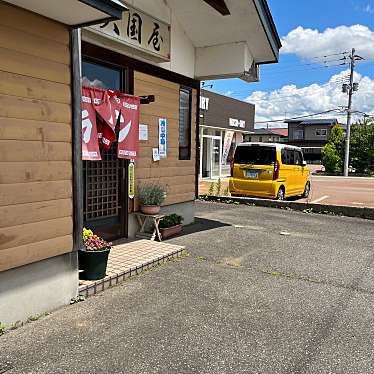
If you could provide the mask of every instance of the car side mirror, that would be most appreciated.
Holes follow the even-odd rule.
[[[303,162],[302,160],[302,165],[303,167],[307,166],[307,162],[304,160]]]

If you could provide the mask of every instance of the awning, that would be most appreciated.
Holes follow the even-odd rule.
[[[74,27],[79,27],[102,22],[108,20],[122,19],[122,12],[128,9],[120,0],[6,0],[7,2],[20,7],[67,25]]]

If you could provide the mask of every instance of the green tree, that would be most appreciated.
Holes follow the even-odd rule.
[[[344,135],[344,131],[340,125],[335,125],[331,130],[330,136],[328,142],[322,149],[322,163],[325,167],[327,172],[333,173],[342,171],[344,156],[344,146],[345,142]]]
[[[374,122],[362,121],[351,126],[350,156],[350,163],[358,172],[365,173],[370,172],[374,172]]]
[[[339,154],[335,147],[333,143],[327,143],[322,149],[322,163],[325,167],[326,171],[330,173],[335,173],[341,171],[343,162],[342,159]]]

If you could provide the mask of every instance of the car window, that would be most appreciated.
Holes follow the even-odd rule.
[[[244,164],[265,165],[274,165],[276,158],[276,147],[264,146],[253,145],[251,146],[238,146],[235,153],[234,162],[238,164]]]
[[[291,165],[295,164],[294,163],[294,151],[289,149],[284,149],[281,151],[282,163],[282,164]]]
[[[294,164],[297,165],[302,165],[302,155],[300,151],[294,151]]]

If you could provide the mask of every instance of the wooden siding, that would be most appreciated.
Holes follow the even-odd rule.
[[[135,95],[155,95],[155,102],[150,104],[141,106],[140,123],[148,125],[148,141],[140,141],[139,159],[135,163],[135,173],[136,183],[155,181],[165,185],[168,189],[167,198],[164,204],[166,205],[194,200],[195,196],[195,162],[196,150],[195,146],[196,142],[195,134],[196,120],[196,90],[193,90],[192,108],[191,155],[191,160],[179,160],[179,92],[180,86],[174,83],[141,73],[135,71],[134,78],[135,78],[134,87]],[[168,152],[167,157],[157,162],[153,162],[152,157],[152,147],[158,147],[158,122],[159,118],[168,118],[168,129],[167,133],[168,141]]]
[[[73,230],[72,209],[72,147],[70,73],[69,28],[45,18],[0,1],[0,181],[0,271],[16,267],[72,251],[72,234]]]

